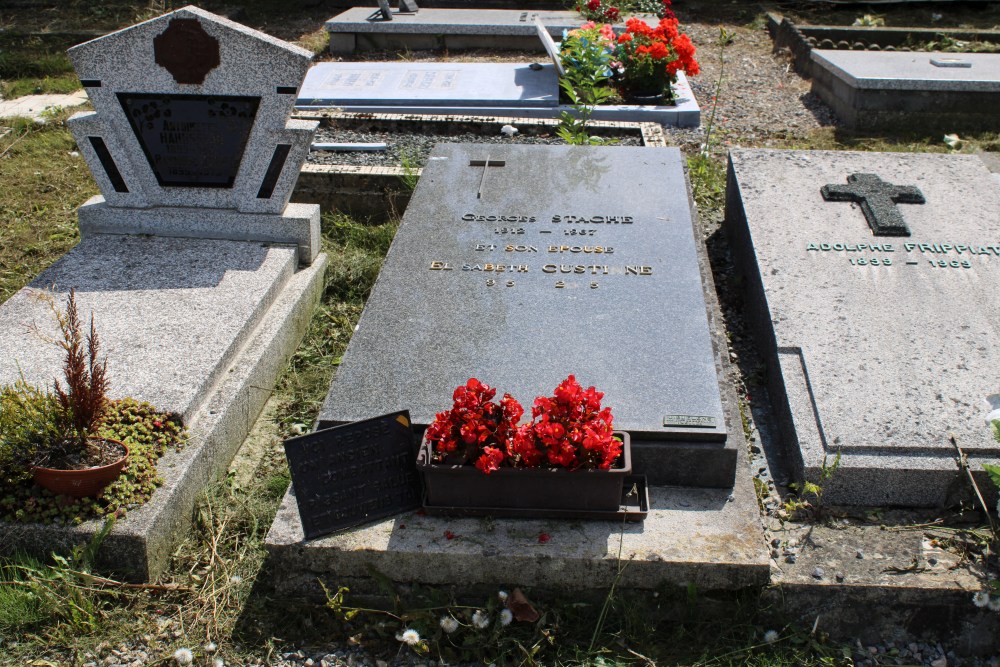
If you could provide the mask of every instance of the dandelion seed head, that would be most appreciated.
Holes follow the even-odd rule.
[[[509,596],[507,592],[503,590],[499,590],[498,593],[498,597],[501,602],[506,602]]]
[[[191,650],[187,648],[179,648],[174,652],[173,657],[176,662],[181,665],[190,665],[193,661],[193,654]]]
[[[503,609],[499,615],[500,622],[502,626],[506,626],[510,624],[513,619],[513,615],[511,609]]]
[[[472,623],[476,628],[481,630],[487,628],[490,624],[490,619],[487,613],[477,609],[472,616]]]
[[[414,629],[408,628],[396,635],[397,640],[402,642],[410,646],[414,646],[420,642],[420,634]]]
[[[213,667],[225,667],[225,663],[223,659],[220,657],[214,657],[212,663]]]
[[[450,615],[441,616],[439,623],[441,628],[446,634],[450,634],[454,632],[458,629],[459,625],[458,621]]]
[[[218,646],[213,642],[210,641],[204,645],[204,650],[208,653],[212,653],[216,651]]]
[[[990,597],[988,603],[988,609],[995,612],[1000,611],[1000,597]]]
[[[779,638],[779,633],[774,630],[769,630],[764,633],[763,639],[767,643],[772,643],[776,642]]]
[[[979,608],[983,608],[989,605],[990,600],[989,595],[986,591],[978,591],[973,595],[972,600],[974,605]]]

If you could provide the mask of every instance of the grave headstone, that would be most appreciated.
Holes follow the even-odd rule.
[[[547,395],[569,374],[605,393],[605,404],[613,408],[616,427],[633,434],[633,469],[658,483],[732,487],[736,457],[727,436],[683,162],[677,149],[440,145],[429,160],[321,412],[321,425],[343,423],[407,408],[417,426],[430,424],[435,414],[449,406],[453,389],[473,376],[529,404],[536,396]]]
[[[102,193],[80,208],[81,233],[137,233],[297,244],[301,262],[308,265],[318,252],[318,207],[288,203],[317,122],[290,120],[300,82],[308,69],[311,53],[199,9],[190,7],[72,48],[68,53],[95,110],[74,115],[68,123]],[[267,61],[268,67],[247,67],[247,61]],[[200,215],[189,215],[189,208],[204,209]],[[115,67],[108,67],[109,53],[115,57]]]
[[[850,127],[869,128],[905,125],[912,128],[939,129],[951,132],[976,129],[994,129],[997,125],[996,107],[1000,100],[1000,54],[980,53],[884,52],[813,49],[811,53],[812,65],[812,91],[833,108],[839,118]]]
[[[157,467],[164,483],[143,506],[131,509],[104,541],[98,556],[100,564],[139,580],[154,577],[166,566],[177,540],[186,532],[195,499],[207,482],[225,470],[266,399],[273,382],[302,335],[322,288],[326,259],[318,253],[318,206],[287,203],[317,123],[289,120],[298,87],[309,63],[310,53],[192,6],[74,47],[69,55],[95,110],[73,116],[68,123],[101,192],[78,210],[83,241],[0,307],[0,385],[23,380],[46,389],[60,373],[63,358],[54,311],[63,307],[67,293],[74,288],[80,313],[92,314],[107,359],[111,398],[130,396],[180,416],[192,435],[182,451],[168,451]],[[43,556],[88,540],[101,525],[87,521],[80,526],[0,525],[3,551],[26,550]]]
[[[973,156],[917,154],[740,150],[731,152],[725,226],[746,281],[750,319],[767,360],[768,384],[783,443],[802,476],[816,481],[824,465],[840,464],[823,486],[824,501],[843,504],[940,506],[968,484],[959,475],[952,435],[978,471],[980,463],[1000,460],[1000,447],[984,424],[988,396],[996,392],[995,370],[1000,360],[994,341],[1000,310],[1000,191],[982,162]]]

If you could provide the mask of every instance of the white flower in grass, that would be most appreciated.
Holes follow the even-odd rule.
[[[450,634],[456,631],[459,626],[459,622],[455,618],[450,615],[441,616],[439,623],[441,628],[446,634]]]
[[[973,595],[972,600],[974,605],[979,608],[983,608],[988,606],[990,602],[989,594],[985,591],[978,591]]]
[[[232,575],[230,578],[230,583],[235,584],[240,584],[242,581],[242,577],[239,575]]]
[[[217,645],[213,642],[210,641],[204,645],[204,651],[207,653],[214,653],[217,649]]]
[[[488,614],[480,610],[474,612],[472,619],[472,623],[476,628],[481,630],[487,628],[491,622]]]
[[[990,597],[988,604],[988,607],[990,610],[995,612],[1000,611],[1000,597]]]
[[[502,626],[506,626],[510,624],[513,619],[513,615],[511,610],[506,608],[501,611],[499,616],[500,622]]]
[[[212,662],[213,666],[214,667],[225,667],[225,665],[224,660],[220,657],[215,657]]]
[[[769,630],[764,633],[763,640],[767,643],[772,643],[776,642],[779,638],[779,633],[774,630]]]
[[[506,602],[509,596],[507,592],[503,590],[499,590],[498,593],[498,597],[501,602]]]
[[[396,639],[410,646],[414,646],[420,642],[420,636],[418,632],[412,628],[408,628],[396,635]]]
[[[193,654],[191,650],[187,648],[179,648],[174,652],[173,657],[176,662],[181,665],[190,665],[193,661]]]

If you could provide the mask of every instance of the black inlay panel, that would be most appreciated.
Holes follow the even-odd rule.
[[[231,188],[235,181],[260,102],[260,97],[119,93],[118,98],[159,184],[165,187]]]
[[[280,175],[292,145],[284,144],[279,144],[276,147],[257,196],[260,199],[269,199],[272,195],[277,181]]]
[[[121,193],[128,193],[129,191],[122,176],[107,147],[104,141],[101,137],[91,136],[89,140],[101,164],[115,191]]]

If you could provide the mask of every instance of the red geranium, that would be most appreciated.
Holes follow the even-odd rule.
[[[425,433],[432,450],[432,461],[458,464],[471,463],[488,475],[503,466],[524,467],[554,466],[572,469],[609,469],[622,453],[622,442],[612,436],[612,417],[610,408],[602,408],[603,393],[590,386],[585,390],[571,374],[555,388],[552,396],[537,397],[532,408],[532,423],[517,426],[524,412],[520,404],[507,393],[498,404],[492,401],[497,391],[474,378],[454,391],[452,409],[438,414]]]
[[[473,377],[464,385],[457,387],[453,394],[453,409],[437,414],[435,420],[427,429],[426,435],[432,447],[433,460],[437,462],[473,463],[486,473],[497,469],[505,459],[517,426],[524,412],[522,406],[508,394],[504,395],[499,404],[492,401],[497,391]]]
[[[695,48],[688,35],[680,32],[678,20],[671,15],[661,19],[656,27],[650,27],[646,22],[636,18],[629,19],[626,23],[626,31],[618,38],[615,51],[615,59],[619,64],[617,78],[624,94],[657,95],[669,90],[670,85],[676,81],[678,72],[683,71],[690,75],[699,74],[700,68],[694,57]]]

